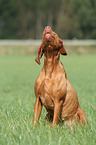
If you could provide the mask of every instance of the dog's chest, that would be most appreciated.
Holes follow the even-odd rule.
[[[58,99],[60,98],[58,97],[63,97],[65,95],[66,89],[66,84],[65,77],[63,76],[59,77],[61,76],[57,77],[56,76],[53,78],[49,78],[49,79],[45,77],[45,78],[42,82],[39,88],[39,91],[38,91],[40,99],[41,99],[43,105],[48,109],[49,109],[53,110],[54,108],[54,103],[55,99],[59,98]]]

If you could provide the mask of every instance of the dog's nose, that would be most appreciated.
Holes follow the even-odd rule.
[[[47,26],[45,27],[46,33],[50,33],[51,31],[51,27],[49,26]]]

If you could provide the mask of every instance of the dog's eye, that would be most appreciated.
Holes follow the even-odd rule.
[[[54,37],[52,35],[51,37],[54,39]]]

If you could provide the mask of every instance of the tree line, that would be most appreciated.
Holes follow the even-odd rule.
[[[82,39],[96,39],[96,0],[8,0],[0,0],[0,39],[27,39],[31,38],[32,39],[38,39],[42,37],[42,32],[45,26],[47,25],[51,26],[54,31],[63,39],[75,39],[73,38]]]

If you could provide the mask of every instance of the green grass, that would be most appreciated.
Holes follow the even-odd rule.
[[[15,56],[17,55],[8,55],[0,56],[0,145],[13,145],[17,144],[24,145],[89,145],[96,145],[96,54],[92,55],[89,54],[77,55],[72,54],[67,56],[61,56],[61,60],[67,73],[68,78],[75,89],[78,95],[79,100],[81,107],[84,111],[88,119],[88,127],[74,127],[73,132],[69,127],[65,126],[58,126],[54,128],[44,123],[44,119],[46,112],[44,107],[38,124],[34,129],[32,125],[33,121],[34,105],[35,101],[34,86],[36,80],[41,70],[43,63],[43,58],[42,58],[40,67],[34,60],[36,55],[24,55],[26,56],[21,55]]]
[[[37,53],[39,46],[40,45],[2,45],[4,44],[0,45],[0,55],[23,55],[21,54],[26,55],[26,54],[28,55],[30,54]],[[96,55],[96,45],[64,45],[64,46],[68,53],[73,54],[73,53],[80,54],[93,54],[95,53]]]

